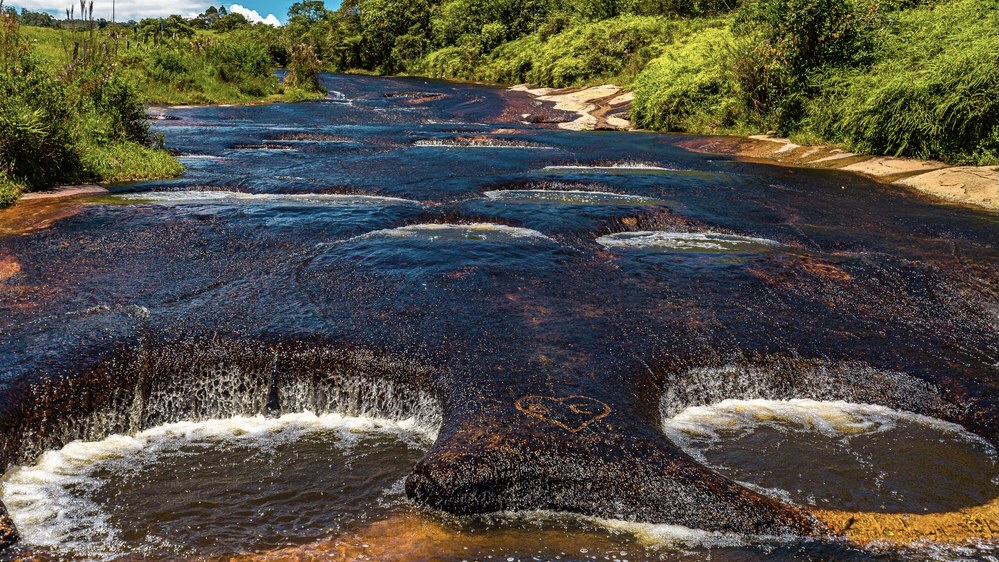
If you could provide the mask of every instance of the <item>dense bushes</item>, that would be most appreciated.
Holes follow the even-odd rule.
[[[960,0],[955,2],[892,13],[892,27],[873,36],[876,47],[870,65],[853,69],[833,69],[815,76],[813,81],[821,93],[811,103],[801,128],[804,133],[843,144],[854,151],[940,158],[955,162],[989,164],[999,160],[999,79],[996,72],[997,49],[995,24],[997,13],[995,4],[984,0]]]
[[[249,101],[277,94],[280,89],[277,78],[273,74],[274,64],[268,46],[238,32],[224,37],[205,36],[182,42],[164,42],[152,49],[137,48],[120,56],[119,60],[133,79],[142,85],[145,101],[156,103],[217,103]]]
[[[738,97],[738,87],[724,61],[732,55],[735,40],[725,20],[716,20],[716,25],[686,36],[674,43],[663,56],[655,60],[639,75],[634,84],[637,93],[633,107],[633,117],[645,127],[658,130],[716,132],[733,127],[738,121],[742,105]]]
[[[996,5],[988,0],[958,0],[928,7],[914,1],[874,2],[866,0],[757,0],[741,9],[731,32],[703,33],[651,63],[634,83],[636,94],[633,116],[642,127],[693,132],[775,131],[806,142],[832,142],[857,152],[943,159],[956,163],[995,164],[999,155],[999,80],[996,75],[997,45],[995,39]]]
[[[142,104],[134,88],[107,63],[107,47],[91,44],[88,56],[81,56],[56,73],[42,65],[20,36],[17,24],[11,15],[3,13],[0,17],[0,102],[0,206],[10,204],[22,190],[46,188],[61,183],[174,175],[183,170],[178,162],[163,151],[149,148],[150,138]]]

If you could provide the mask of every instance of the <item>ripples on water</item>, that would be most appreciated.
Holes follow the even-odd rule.
[[[578,134],[526,126],[502,116],[502,90],[409,80],[329,77],[330,98],[311,104],[176,109],[154,126],[187,164],[186,177],[114,188],[112,196],[92,198],[49,229],[2,240],[0,322],[3,396],[23,396],[28,382],[85,369],[128,346],[150,357],[113,375],[134,382],[105,426],[88,417],[59,431],[27,431],[17,451],[26,462],[5,475],[2,494],[31,548],[47,559],[112,559],[126,553],[163,559],[251,553],[259,558],[636,560],[947,559],[995,557],[995,544],[870,550],[785,537],[751,537],[543,512],[456,518],[422,510],[406,501],[400,484],[430,444],[432,431],[380,408],[329,408],[330,386],[281,387],[284,417],[254,417],[267,401],[267,387],[287,374],[266,346],[238,348],[230,365],[208,360],[226,356],[219,341],[334,342],[434,366],[429,376],[397,366],[386,369],[415,386],[433,387],[453,407],[503,404],[536,393],[594,395],[627,412],[650,378],[664,391],[664,431],[691,455],[754,489],[809,506],[891,512],[959,509],[995,499],[994,407],[999,362],[996,218],[982,213],[944,208],[855,177],[813,170],[785,170],[690,154],[672,146],[670,137],[637,133]],[[158,342],[191,336],[202,343],[163,360]],[[187,360],[209,362],[210,385],[195,380]],[[960,421],[987,441],[951,425],[906,411]],[[147,367],[167,374],[153,385],[138,375]],[[241,361],[255,364],[252,377],[232,366]],[[748,368],[718,368],[734,356]],[[39,403],[73,399],[77,388]],[[847,367],[825,371],[809,358]],[[33,463],[35,446],[52,449]]]

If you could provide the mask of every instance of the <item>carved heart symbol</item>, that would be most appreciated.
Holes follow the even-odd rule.
[[[601,401],[586,396],[576,395],[559,398],[547,396],[529,395],[518,399],[515,404],[516,408],[524,414],[544,421],[573,433],[580,431],[589,425],[609,415],[612,410],[608,405]]]

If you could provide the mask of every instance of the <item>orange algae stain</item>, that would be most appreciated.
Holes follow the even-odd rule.
[[[883,543],[899,545],[922,542],[963,543],[977,541],[991,541],[999,539],[999,498],[985,505],[970,507],[955,512],[918,514],[898,513],[854,512],[830,510],[811,510],[812,514],[825,523],[835,534],[840,535],[857,544]]]
[[[16,275],[21,271],[21,267],[20,263],[11,258],[1,255],[0,256],[0,282],[7,281]]]
[[[507,559],[497,553],[529,552],[544,559],[550,559],[562,552],[579,552],[580,545],[587,545],[592,550],[611,550],[618,552],[634,545],[623,545],[620,541],[593,531],[570,533],[561,528],[547,529],[535,527],[524,528],[499,526],[483,531],[464,529],[415,514],[400,514],[372,524],[356,533],[321,540],[311,544],[268,552],[233,557],[232,561],[253,562],[346,561],[415,562],[472,559],[483,559],[490,555],[495,559]]]
[[[52,198],[23,201],[6,210],[0,211],[0,235],[21,234],[50,227],[56,221],[74,216],[81,211],[82,207],[78,201]]]

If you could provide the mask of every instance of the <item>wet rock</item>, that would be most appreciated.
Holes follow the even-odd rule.
[[[2,502],[0,502],[0,551],[12,546],[19,541],[19,535],[13,521],[8,514],[6,509]]]
[[[405,482],[408,497],[435,508],[462,515],[499,511],[546,510],[578,513],[604,518],[671,524],[709,530],[771,535],[789,533],[805,535],[821,534],[821,527],[797,509],[748,490],[698,464],[658,432],[638,421],[644,417],[593,397],[527,395],[508,405],[489,407],[485,415],[463,412],[448,417],[436,444]]]

